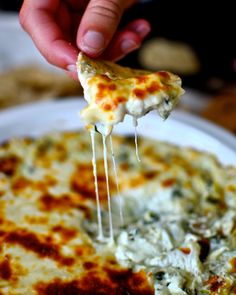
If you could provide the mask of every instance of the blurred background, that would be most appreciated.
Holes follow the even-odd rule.
[[[215,122],[236,133],[236,57],[234,8],[233,1],[215,2],[205,4],[198,1],[157,1],[142,0],[125,13],[120,25],[122,27],[132,19],[141,17],[149,20],[152,26],[152,31],[143,44],[140,49],[130,54],[118,63],[135,68],[143,68],[153,70],[169,70],[181,76],[184,88],[188,89],[179,107],[202,116]],[[23,82],[34,85],[33,91],[36,99],[52,97],[62,97],[81,94],[81,89],[78,83],[70,80],[65,75],[48,66],[40,68],[31,62],[29,67],[26,62],[22,65],[24,58],[18,63],[19,57],[14,67],[5,60],[3,46],[3,31],[0,35],[0,74],[5,80],[10,79],[7,75],[17,76],[17,67],[24,66],[25,74],[28,80]],[[7,27],[6,14],[17,14],[22,4],[22,0],[0,0],[0,18],[5,19],[2,29]],[[18,46],[18,51],[23,50],[25,44],[32,46],[28,37],[24,36],[21,42],[25,42]],[[10,101],[3,103],[0,95],[0,107],[7,107],[11,105]],[[27,102],[33,94],[29,92],[28,99],[22,99],[22,103]],[[41,65],[45,65],[39,56],[35,53]],[[12,100],[14,104],[21,103],[18,98]],[[29,81],[35,75],[34,81]],[[19,56],[19,51],[14,53]],[[60,83],[61,87],[56,88]],[[21,95],[25,97],[26,93]]]

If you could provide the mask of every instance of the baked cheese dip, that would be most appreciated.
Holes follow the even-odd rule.
[[[188,148],[181,148],[167,143],[155,141],[147,138],[140,138],[139,143],[141,162],[137,161],[133,148],[133,138],[113,136],[113,152],[115,156],[119,187],[118,194],[111,152],[107,154],[113,230],[113,243],[98,239],[97,208],[93,169],[91,161],[92,155],[90,136],[87,131],[48,134],[39,138],[25,138],[13,139],[2,144],[0,148],[0,295],[7,295],[71,295],[105,294],[112,295],[157,295],[236,294],[236,168],[221,166],[213,155]],[[110,234],[106,179],[103,157],[103,143],[100,135],[95,133],[95,141],[96,163],[103,234],[106,238]],[[122,206],[123,218],[121,223],[119,204]]]

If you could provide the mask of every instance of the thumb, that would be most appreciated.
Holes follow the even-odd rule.
[[[121,18],[125,5],[125,0],[91,0],[89,3],[83,16],[80,24],[77,36],[77,44],[80,49],[87,54],[92,57],[97,57],[105,50],[113,36],[116,30]]]

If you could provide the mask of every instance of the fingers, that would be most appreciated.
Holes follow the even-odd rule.
[[[102,58],[115,61],[122,58],[123,57],[129,53],[139,48],[143,39],[144,38],[145,38],[150,31],[150,26],[148,22],[144,20],[140,19],[134,21],[129,24],[120,32],[118,32],[107,49],[105,51],[102,56]]]
[[[110,59],[115,60],[136,49],[140,46],[142,40],[150,30],[149,24],[143,20],[137,20],[129,24],[123,31],[118,33],[114,36],[122,14],[124,9],[136,0],[63,0],[42,0],[38,1],[32,0],[24,0],[20,15],[20,21],[23,27],[29,34],[37,47],[49,63],[72,72],[76,71],[75,66],[79,50],[78,47],[91,57],[96,57],[100,55],[105,51],[105,57]],[[87,7],[81,21],[82,12],[85,8],[87,4]]]
[[[141,38],[135,33],[131,31],[124,31],[117,33],[117,34],[111,44],[105,51],[102,55],[102,59],[105,59],[115,61],[123,57],[127,54],[139,48],[141,43]]]
[[[39,50],[49,63],[62,68],[65,69],[70,65],[75,64],[77,58],[78,50],[75,46],[72,45],[68,39],[68,36],[65,36],[61,28],[54,19],[54,15],[55,11],[59,11],[60,1],[52,0],[48,1],[44,0],[37,1],[31,0],[25,0],[20,13],[20,22],[25,31],[29,33],[35,44]],[[64,16],[65,19],[65,13]]]
[[[150,26],[149,22],[143,19],[138,19],[129,23],[125,28],[125,30],[130,30],[138,34],[142,39],[146,37],[151,30],[151,26]]]
[[[123,12],[125,7],[125,0],[91,0],[89,3],[83,16],[79,28],[77,38],[77,44],[80,49],[88,55],[92,57],[96,57],[100,55],[105,49],[109,43],[113,36],[116,30],[121,18]]]

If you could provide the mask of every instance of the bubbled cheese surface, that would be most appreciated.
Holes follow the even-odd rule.
[[[181,87],[181,79],[177,76],[169,72],[163,71],[153,73],[140,70],[136,70],[120,66],[114,63],[106,61],[90,59],[82,53],[80,53],[77,60],[78,77],[84,89],[84,99],[88,102],[88,106],[82,110],[81,115],[82,119],[88,124],[95,124],[99,123],[111,127],[116,124],[123,121],[126,114],[130,115],[134,118],[137,119],[145,115],[152,110],[157,110],[161,117],[167,118],[170,113],[179,100],[184,91]]]
[[[116,158],[125,225],[120,227],[118,199],[112,167],[111,157],[109,162],[113,220],[115,240],[113,246],[96,241],[97,233],[96,205],[93,174],[91,161],[92,155],[89,135],[85,132],[79,132],[49,134],[37,139],[13,139],[1,145],[0,150],[0,294],[53,294],[133,294],[142,295],[155,294],[234,294],[236,277],[236,170],[232,167],[222,167],[214,156],[186,148],[179,148],[166,143],[140,138],[139,143],[141,162],[137,161],[133,145],[133,138],[113,136],[114,153]],[[108,221],[106,187],[103,161],[102,144],[98,134],[96,147],[98,180],[105,234],[109,232]]]

